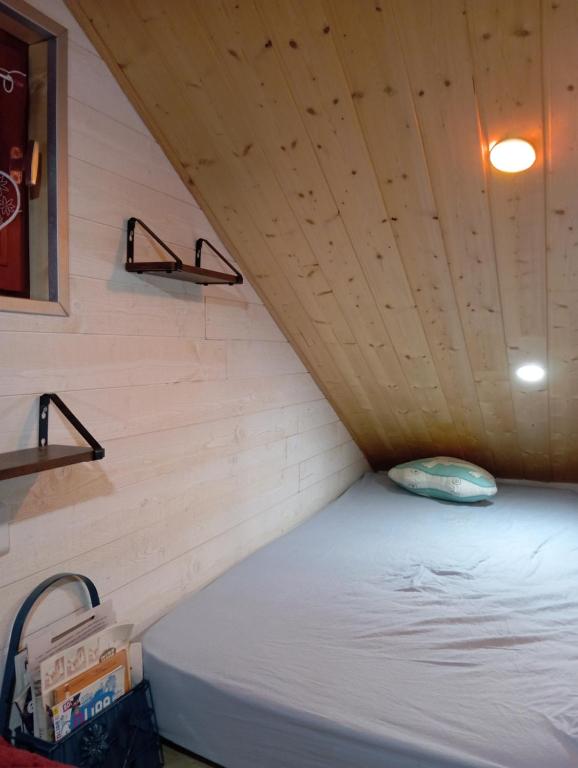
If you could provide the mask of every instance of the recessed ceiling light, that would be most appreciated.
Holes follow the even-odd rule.
[[[516,369],[516,374],[521,381],[534,383],[541,381],[545,376],[545,369],[539,364],[532,363],[523,365]]]
[[[509,173],[517,173],[525,170],[531,167],[534,163],[536,159],[536,153],[534,147],[528,142],[522,139],[513,138],[501,141],[490,145],[490,161],[494,167],[498,170]]]

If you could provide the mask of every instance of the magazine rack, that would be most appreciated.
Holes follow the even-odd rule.
[[[95,716],[58,742],[47,742],[24,732],[20,727],[11,732],[9,725],[15,684],[14,660],[19,651],[25,623],[36,602],[46,590],[60,582],[78,579],[87,587],[92,608],[100,604],[98,592],[93,582],[81,574],[63,573],[48,578],[35,588],[23,603],[15,619],[10,638],[0,698],[0,734],[16,746],[59,762],[83,768],[159,768],[164,765],[162,750],[148,681],[144,680]]]

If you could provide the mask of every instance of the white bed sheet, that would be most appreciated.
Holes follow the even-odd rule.
[[[569,490],[503,485],[491,503],[469,506],[434,501],[414,496],[392,485],[384,475],[368,474],[331,505],[300,527],[256,553],[197,594],[187,599],[145,633],[145,671],[151,682],[161,733],[171,740],[228,768],[576,768],[578,764],[578,495]]]

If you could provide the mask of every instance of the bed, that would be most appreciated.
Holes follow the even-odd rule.
[[[503,484],[493,502],[469,506],[425,499],[400,490],[381,474],[368,474],[315,517],[245,560],[197,594],[186,599],[144,634],[144,666],[152,686],[161,733],[168,739],[227,768],[576,768],[578,764],[578,495],[572,491]]]

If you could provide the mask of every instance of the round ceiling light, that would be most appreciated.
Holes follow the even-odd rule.
[[[535,383],[543,380],[546,374],[545,369],[539,364],[532,363],[523,365],[516,369],[516,374],[519,379],[525,382]]]
[[[508,173],[517,173],[526,170],[532,166],[536,159],[536,153],[534,147],[528,142],[522,139],[512,138],[491,144],[490,147],[490,161],[497,170]]]

